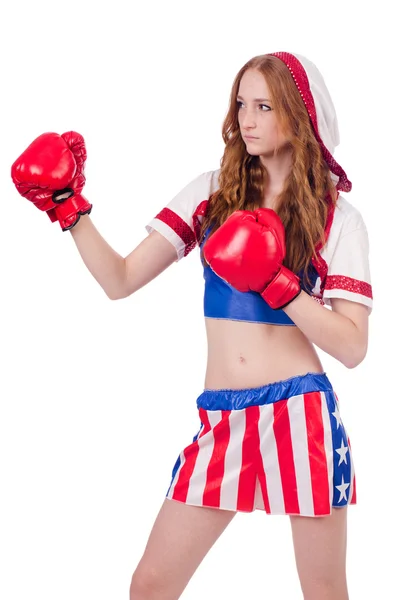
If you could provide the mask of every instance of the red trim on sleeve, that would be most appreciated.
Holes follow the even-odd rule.
[[[194,232],[191,228],[183,219],[168,207],[165,207],[154,217],[160,220],[166,224],[181,238],[185,245],[184,256],[188,256],[186,255],[195,248],[199,236],[201,225],[201,221],[205,214],[208,208],[208,200],[203,200],[197,207],[192,217]]]
[[[372,299],[372,286],[366,282],[354,279],[346,276],[336,275],[327,276],[325,286],[325,290],[339,289],[348,291],[362,295]]]
[[[166,224],[181,238],[185,245],[185,249],[184,254],[185,256],[195,247],[196,243],[196,239],[193,231],[183,219],[169,208],[165,207],[157,214],[155,218],[160,220]]]

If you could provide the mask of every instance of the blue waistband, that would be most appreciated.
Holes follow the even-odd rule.
[[[288,379],[253,388],[235,389],[221,389],[215,390],[209,389],[205,389],[197,399],[197,407],[207,410],[240,410],[251,406],[269,404],[298,395],[311,392],[322,391],[333,391],[332,385],[325,373],[307,373],[307,374],[292,377]]]

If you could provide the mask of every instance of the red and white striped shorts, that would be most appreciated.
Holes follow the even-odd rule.
[[[355,475],[349,440],[340,416],[338,400],[325,373],[309,373],[260,387],[235,390],[204,390],[197,400],[200,422],[200,428],[193,440],[181,453],[173,469],[171,483],[165,497],[192,505],[212,507],[226,510],[250,512],[258,508],[270,514],[285,514],[309,516],[330,515],[332,508],[356,503]]]

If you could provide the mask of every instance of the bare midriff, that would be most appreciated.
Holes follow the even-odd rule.
[[[313,345],[298,327],[263,324],[222,319],[205,318],[208,346],[207,365],[204,385],[206,389],[238,389],[256,387],[310,372],[317,373],[323,372],[323,368]]]

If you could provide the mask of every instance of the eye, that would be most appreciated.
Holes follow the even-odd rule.
[[[261,112],[267,112],[272,110],[273,109],[269,106],[265,104],[259,104],[258,107],[259,107]],[[236,101],[238,110],[240,110],[244,105],[245,104],[241,101],[237,101],[239,100]]]

